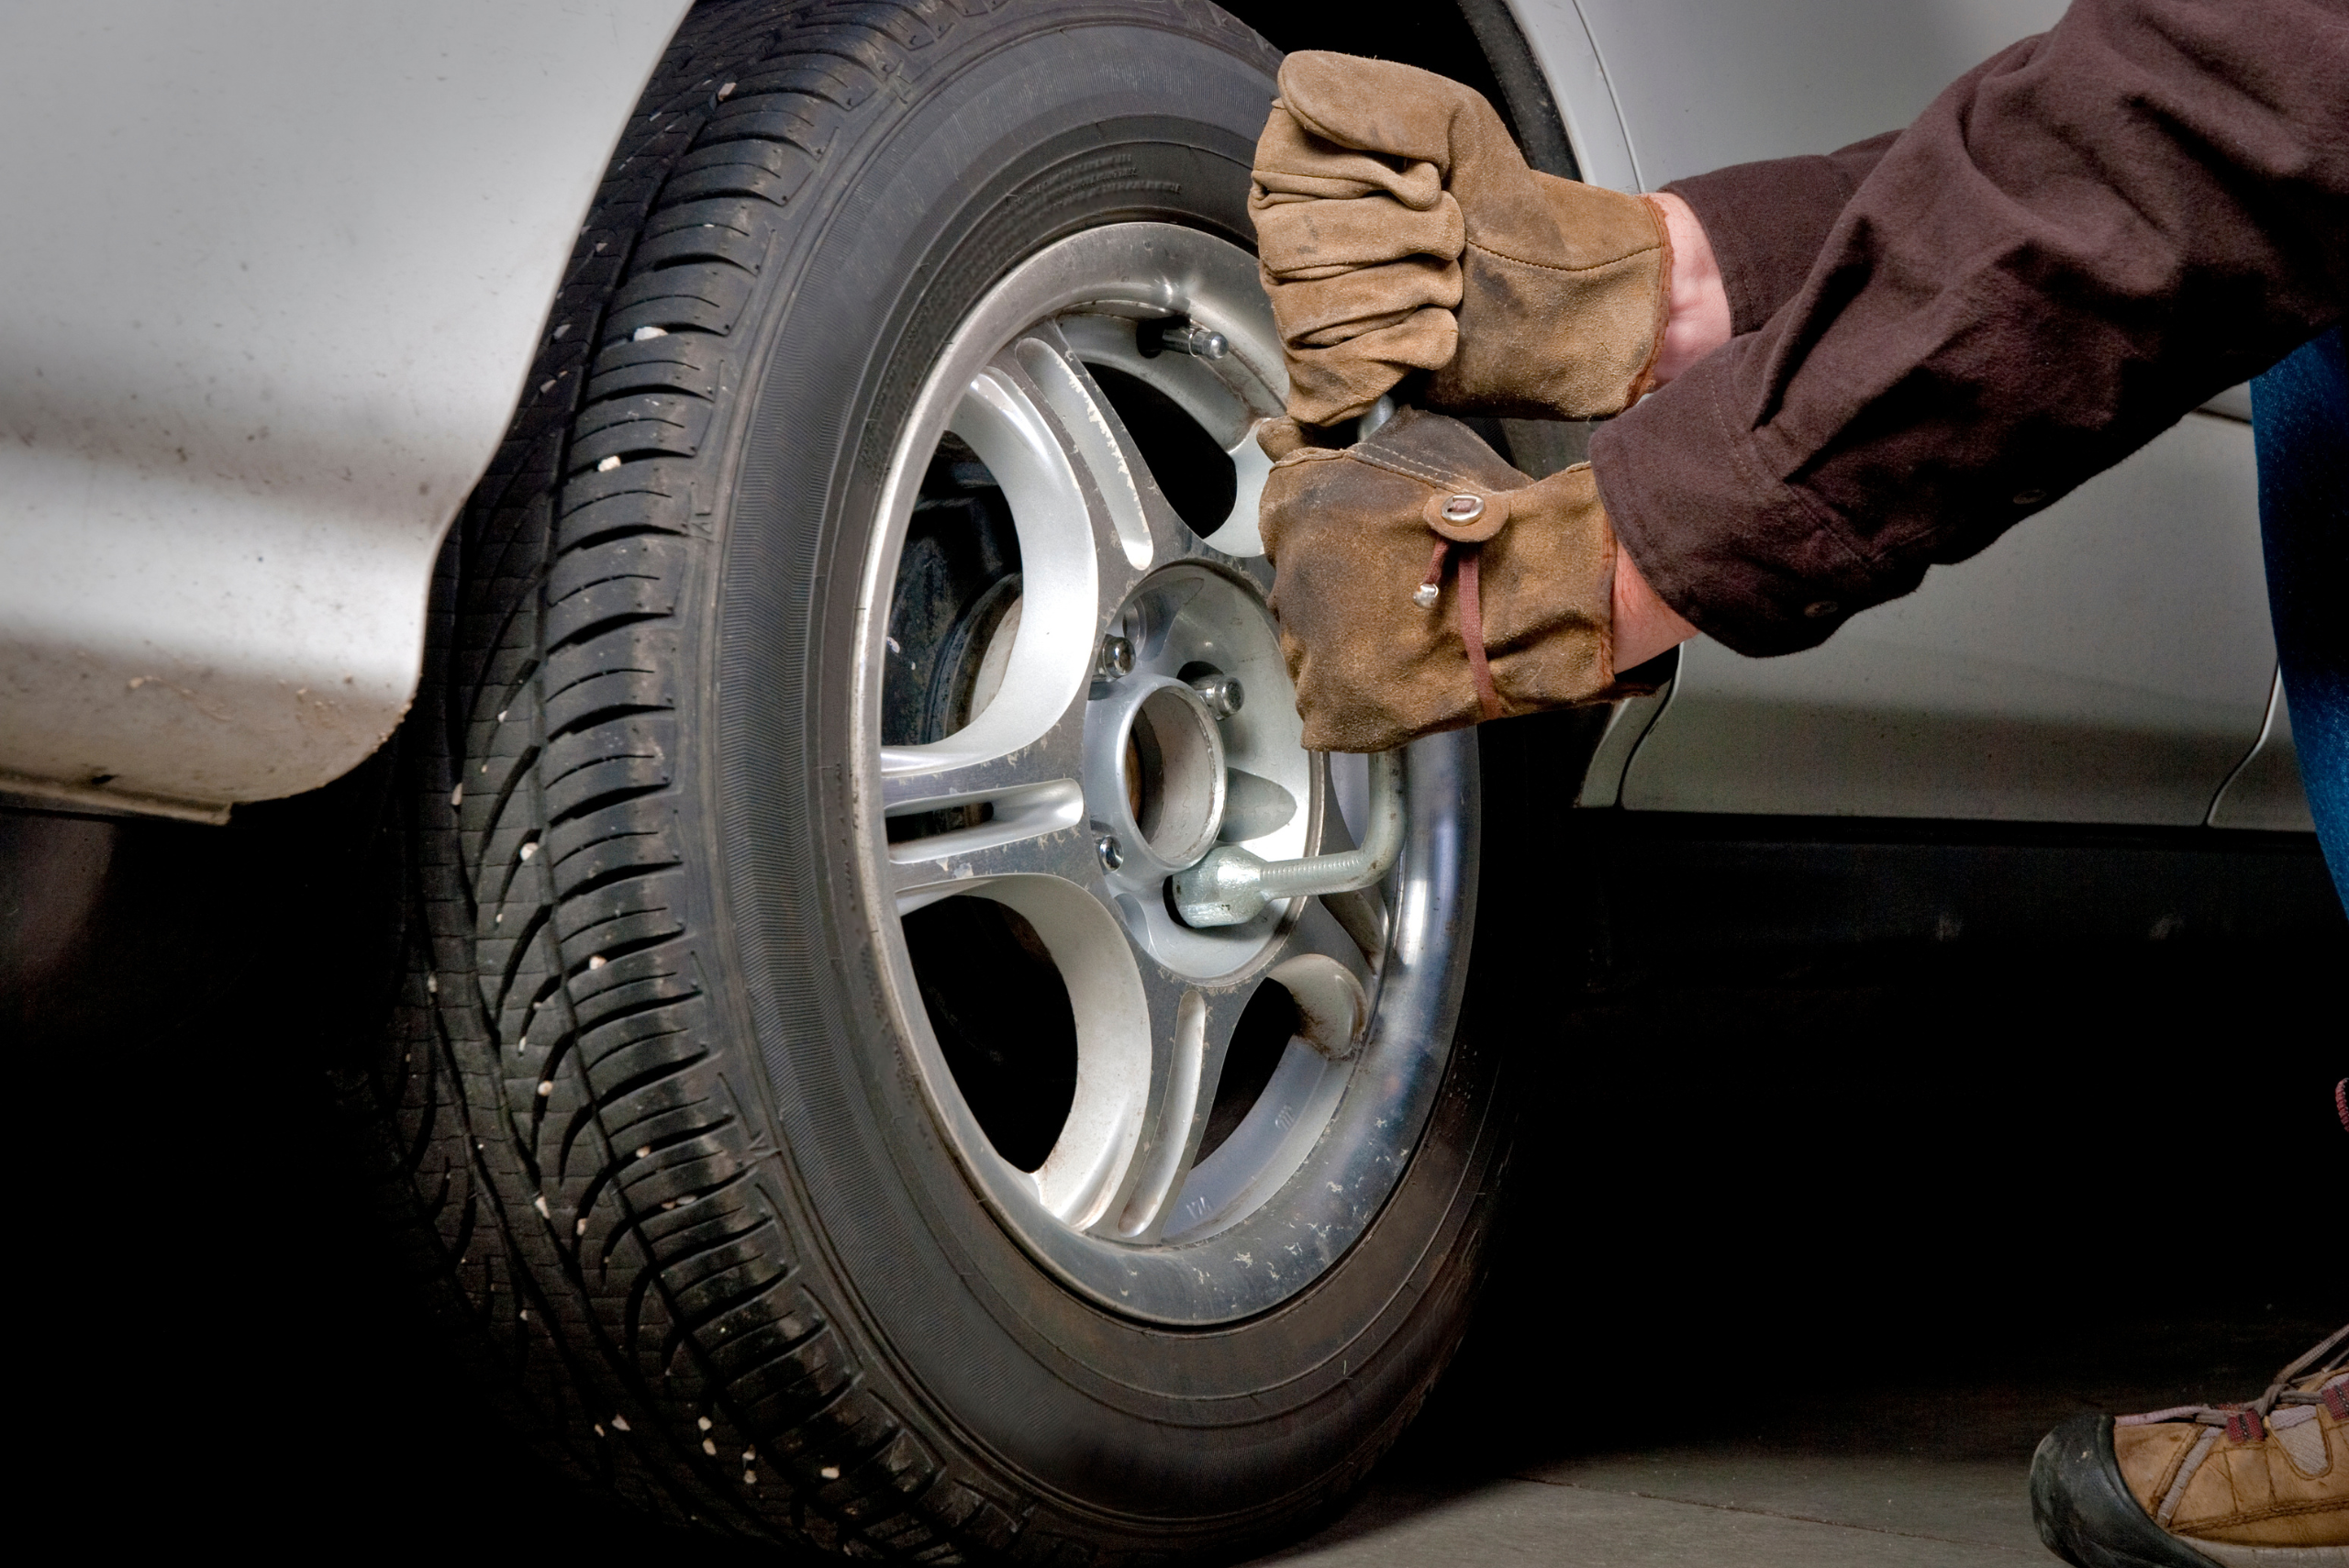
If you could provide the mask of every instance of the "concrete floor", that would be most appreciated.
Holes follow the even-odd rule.
[[[2105,1323],[2052,1318],[2043,1341],[1954,1343],[1940,1334],[1881,1382],[1840,1366],[1808,1393],[1742,1376],[1738,1358],[1714,1359],[1658,1382],[1687,1392],[1678,1402],[1564,1408],[1485,1439],[1523,1383],[1509,1372],[1530,1348],[1521,1326],[1464,1360],[1428,1414],[1343,1518],[1309,1539],[1260,1562],[1307,1568],[1648,1568],[1669,1564],[1758,1568],[1975,1568],[2058,1562],[2036,1540],[2024,1485],[2031,1453],[2045,1430],[2081,1407],[2125,1413],[2199,1398],[2251,1397],[2279,1367],[2335,1326],[2313,1313],[2258,1309],[2224,1321],[2121,1316]],[[1959,1376],[1919,1377],[1939,1358],[1954,1361]]]
[[[1653,1564],[1739,1564],[1748,1568],[1972,1568],[2054,1561],[2036,1540],[2023,1484],[2030,1454],[2041,1433],[2083,1402],[2141,1408],[2159,1405],[2167,1388],[2111,1386],[2084,1400],[2067,1389],[1912,1389],[1757,1409],[1742,1427],[1696,1440],[1617,1448],[1605,1444],[1513,1465],[1497,1474],[1431,1483],[1413,1474],[1409,1455],[1399,1456],[1342,1519],[1307,1541],[1261,1561],[1320,1568],[1642,1568]],[[1603,1440],[1603,1419],[1580,1435]]]
[[[1887,1564],[1904,1568],[1956,1568],[2052,1559],[2035,1541],[2011,1466],[1971,1466],[1960,1477],[1901,1475],[1721,1454],[1698,1457],[1691,1466],[1655,1457],[1626,1461],[1611,1479],[1504,1479],[1453,1496],[1381,1495],[1364,1500],[1344,1522],[1306,1546],[1262,1561],[1340,1568],[1375,1563],[1385,1568],[1451,1568],[1468,1561],[1488,1568],[1738,1563],[1753,1568],[1837,1568]],[[1643,1485],[1666,1487],[1670,1495],[1632,1490]],[[1871,1516],[1892,1523],[1854,1523]]]

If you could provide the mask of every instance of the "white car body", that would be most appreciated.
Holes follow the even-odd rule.
[[[0,25],[0,109],[9,150],[7,221],[0,226],[0,783],[20,793],[203,815],[325,784],[373,752],[406,711],[420,673],[429,582],[442,536],[507,429],[580,225],[625,119],[685,8],[683,0],[425,0],[392,6],[265,0],[80,0],[13,7]]]
[[[436,551],[505,431],[609,150],[686,6],[682,0],[425,0],[394,8],[273,0],[84,0],[13,10],[0,25],[0,111],[10,149],[0,331],[0,793],[200,817],[327,784],[382,745],[416,691]],[[1699,639],[1667,693],[1619,709],[1581,799],[1635,809],[2307,828],[2268,630],[2246,409],[2224,398],[1970,562],[1799,656],[1751,662]],[[1734,161],[1826,150],[1907,122],[1948,80],[2060,14],[2053,0],[1508,0],[1586,179],[1631,191]]]

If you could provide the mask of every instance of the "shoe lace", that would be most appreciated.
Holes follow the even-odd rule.
[[[2343,1391],[2328,1384],[2311,1391],[2290,1386],[2313,1375],[2327,1375],[2342,1372],[2349,1363],[2349,1324],[2345,1324],[2301,1356],[2284,1367],[2258,1397],[2249,1402],[2207,1405],[2187,1405],[2116,1418],[2119,1425],[2138,1425],[2187,1420],[2201,1425],[2225,1427],[2237,1440],[2256,1440],[2265,1434],[2267,1418],[2277,1407],[2326,1405],[2339,1410],[2343,1401]]]
[[[2324,1404],[2321,1391],[2299,1391],[2288,1385],[2316,1373],[2330,1373],[2343,1370],[2345,1362],[2349,1362],[2349,1325],[2344,1325],[2302,1356],[2284,1368],[2259,1398],[2248,1407],[2263,1418],[2277,1405]]]

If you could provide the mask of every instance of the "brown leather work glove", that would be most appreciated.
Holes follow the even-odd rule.
[[[1586,463],[1536,482],[1509,465],[1463,423],[1437,415],[1406,409],[1361,443],[1343,450],[1308,446],[1293,420],[1268,421],[1258,439],[1275,461],[1262,495],[1261,533],[1277,572],[1272,600],[1309,750],[1383,751],[1421,736],[1511,714],[1603,701],[1648,688],[1619,685],[1612,662],[1611,608],[1616,541]]]
[[[1319,51],[1289,54],[1278,75],[1280,93],[1258,145],[1251,199],[1263,271],[1291,373],[1290,415],[1306,425],[1327,425],[1361,414],[1412,369],[1434,372],[1425,397],[1433,406],[1463,412],[1577,418],[1620,412],[1642,393],[1660,344],[1669,301],[1670,250],[1661,214],[1649,201],[1531,171],[1491,105],[1469,87],[1410,66]]]

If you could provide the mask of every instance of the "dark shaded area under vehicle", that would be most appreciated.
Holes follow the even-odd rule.
[[[2240,1203],[2231,1184],[2180,1180],[2159,1205],[2121,1205],[2078,1177],[2176,1151],[2236,1151],[2275,1192],[2336,1187],[2343,1149],[2329,1101],[2348,933],[2306,840],[1911,825],[1686,821],[1564,809],[1554,763],[1584,744],[1575,715],[1493,726],[1486,739],[1491,829],[1530,873],[1480,923],[1478,962],[1520,976],[1472,1025],[1510,1036],[1527,1116],[1491,1283],[1464,1355],[1392,1463],[1482,1473],[1604,1407],[1620,1431],[1636,1429],[1661,1379],[1732,1362],[1742,1421],[1781,1393],[1865,1389],[1897,1364],[2042,1378],[2202,1324],[2257,1325],[2327,1307],[2343,1281],[2306,1265],[2305,1213]],[[479,1424],[410,1335],[399,1285],[370,1251],[325,1074],[384,1002],[383,906],[369,895],[379,775],[370,768],[316,795],[241,809],[228,828],[0,812],[6,1028],[30,1069],[17,1101],[57,1129],[27,1247],[42,1280],[74,1283],[74,1382],[45,1451],[53,1465],[115,1467],[157,1420],[190,1439],[135,1458],[144,1518],[120,1530],[295,1540],[360,1531],[393,1549],[546,1547],[551,1518],[579,1549],[663,1545],[652,1528],[576,1497]],[[2156,1285],[2187,1238],[2204,1254],[2218,1237],[2241,1263],[2194,1271],[2190,1301]]]

